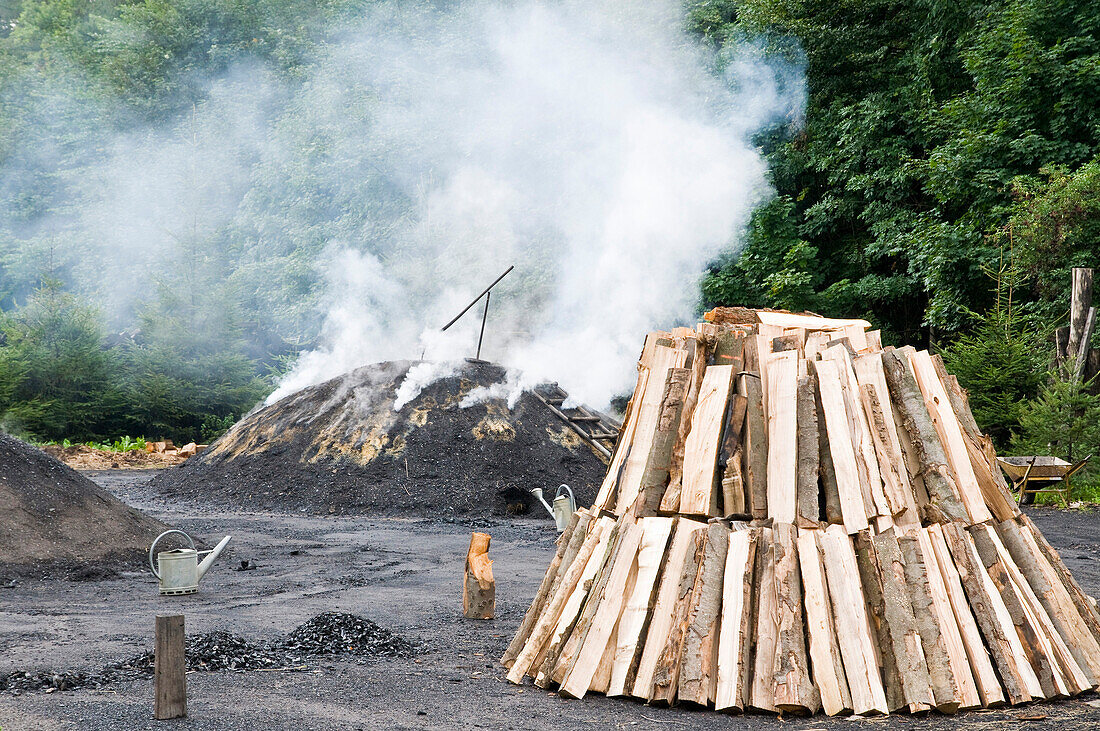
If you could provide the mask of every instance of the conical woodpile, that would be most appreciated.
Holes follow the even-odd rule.
[[[1096,687],[1100,681],[1100,616],[1052,547],[1017,508],[998,469],[992,445],[974,423],[965,394],[937,357],[909,348],[883,348],[866,322],[720,307],[698,327],[651,334],[644,342],[637,385],[606,477],[593,507],[575,513],[523,623],[502,659],[514,683],[532,676],[536,684],[576,698],[592,691],[658,703],[690,703],[722,710],[842,714],[938,711],[945,712],[1071,696]]]

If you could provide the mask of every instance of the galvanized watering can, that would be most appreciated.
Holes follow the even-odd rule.
[[[196,593],[198,589],[198,583],[232,538],[226,535],[211,551],[196,551],[194,542],[189,535],[180,530],[172,529],[159,535],[154,541],[149,550],[149,564],[152,572],[159,580],[159,594],[164,595],[182,595]],[[156,553],[156,561],[154,565],[154,551],[157,544],[165,537],[174,533],[183,536],[189,544],[189,548],[175,549]],[[207,554],[200,564],[198,558],[200,554]]]
[[[570,519],[576,508],[575,498],[569,485],[561,484],[557,490],[552,506],[543,498],[543,489],[535,488],[530,491],[543,504],[555,521],[557,529],[560,533],[568,526]]]

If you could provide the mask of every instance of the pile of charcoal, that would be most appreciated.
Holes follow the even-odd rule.
[[[187,669],[194,671],[244,671],[262,669],[306,670],[308,658],[320,656],[352,656],[360,658],[385,657],[412,657],[418,649],[416,645],[369,620],[353,614],[328,612],[314,617],[281,638],[268,642],[254,642],[226,631],[218,631],[188,636],[186,642]],[[34,690],[66,690],[84,687],[99,687],[115,681],[151,674],[154,668],[154,653],[150,651],[129,660],[106,666],[100,670],[85,673],[40,671],[31,672],[17,671],[0,677],[0,691],[20,692]]]

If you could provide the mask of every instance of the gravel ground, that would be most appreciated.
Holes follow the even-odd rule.
[[[411,658],[312,658],[299,671],[195,672],[188,674],[188,718],[166,723],[152,721],[152,686],[148,678],[123,681],[102,688],[54,692],[0,693],[1,729],[218,729],[421,729],[425,728],[566,729],[600,728],[665,729],[688,727],[705,729],[948,728],[998,729],[1021,726],[1051,729],[1094,729],[1100,722],[1097,696],[995,711],[970,712],[955,718],[896,716],[878,720],[777,719],[762,715],[735,716],[677,708],[659,708],[596,695],[577,702],[529,686],[508,685],[497,660],[520,621],[553,552],[554,530],[549,519],[488,519],[471,522],[291,516],[262,513],[199,512],[174,506],[143,484],[149,473],[116,471],[89,475],[126,501],[167,522],[201,535],[209,544],[227,532],[235,536],[231,546],[202,582],[199,595],[161,599],[151,576],[139,567],[94,582],[28,578],[0,591],[0,675],[17,669],[90,670],[140,654],[151,647],[153,618],[157,612],[185,612],[188,634],[225,630],[257,642],[277,639],[318,614],[329,611],[359,614],[424,648]],[[1090,593],[1100,592],[1100,514],[1035,509],[1030,513]],[[498,587],[498,619],[484,623],[461,618],[461,571],[471,528],[493,535],[491,550]],[[257,562],[256,571],[232,571],[245,558]]]

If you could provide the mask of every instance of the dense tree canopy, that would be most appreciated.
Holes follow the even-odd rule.
[[[388,169],[384,150],[339,148],[371,125],[372,98],[342,90],[340,63],[320,52],[370,2],[357,0],[0,0],[0,411],[4,425],[41,437],[104,437],[126,432],[205,439],[250,407],[270,386],[265,380],[285,359],[317,338],[322,278],[314,259],[333,240],[385,240],[390,233],[378,224],[409,206],[409,183]],[[1100,263],[1100,5],[1089,0],[686,0],[688,30],[719,50],[750,42],[806,80],[804,118],[764,131],[755,140],[767,156],[774,192],[702,279],[700,305],[729,304],[805,309],[836,316],[865,316],[885,330],[887,342],[949,344],[961,335],[958,366],[982,362],[983,342],[1015,369],[970,382],[990,412],[1009,408],[1016,424],[1041,383],[1042,353],[1020,375],[1017,354],[1042,350],[1039,333],[1065,316],[1070,267]],[[87,210],[108,179],[125,181],[127,153],[195,161],[151,192],[136,182],[122,199]],[[124,252],[104,249],[102,230],[127,225],[126,211],[169,199],[177,205],[159,229],[128,232]],[[1010,330],[980,316],[998,306],[991,274],[1007,262],[1019,273]],[[160,276],[150,283],[104,289],[92,273],[117,266],[114,281],[129,281],[129,263],[163,257]]]
[[[885,327],[895,339],[913,342],[949,335],[971,325],[971,315],[992,305],[991,282],[982,272],[1009,252],[1029,265],[1034,276],[1020,293],[1030,311],[1052,318],[1064,313],[1070,267],[1097,263],[1100,240],[1085,233],[1095,226],[1095,174],[1100,137],[1100,5],[1083,0],[817,2],[801,0],[740,0],[696,3],[693,13],[700,32],[720,43],[743,34],[766,34],[775,52],[798,62],[789,40],[794,37],[805,60],[809,97],[804,124],[764,139],[778,196],[758,211],[740,257],[715,267],[703,284],[704,299],[807,309],[838,315],[861,312]]]

